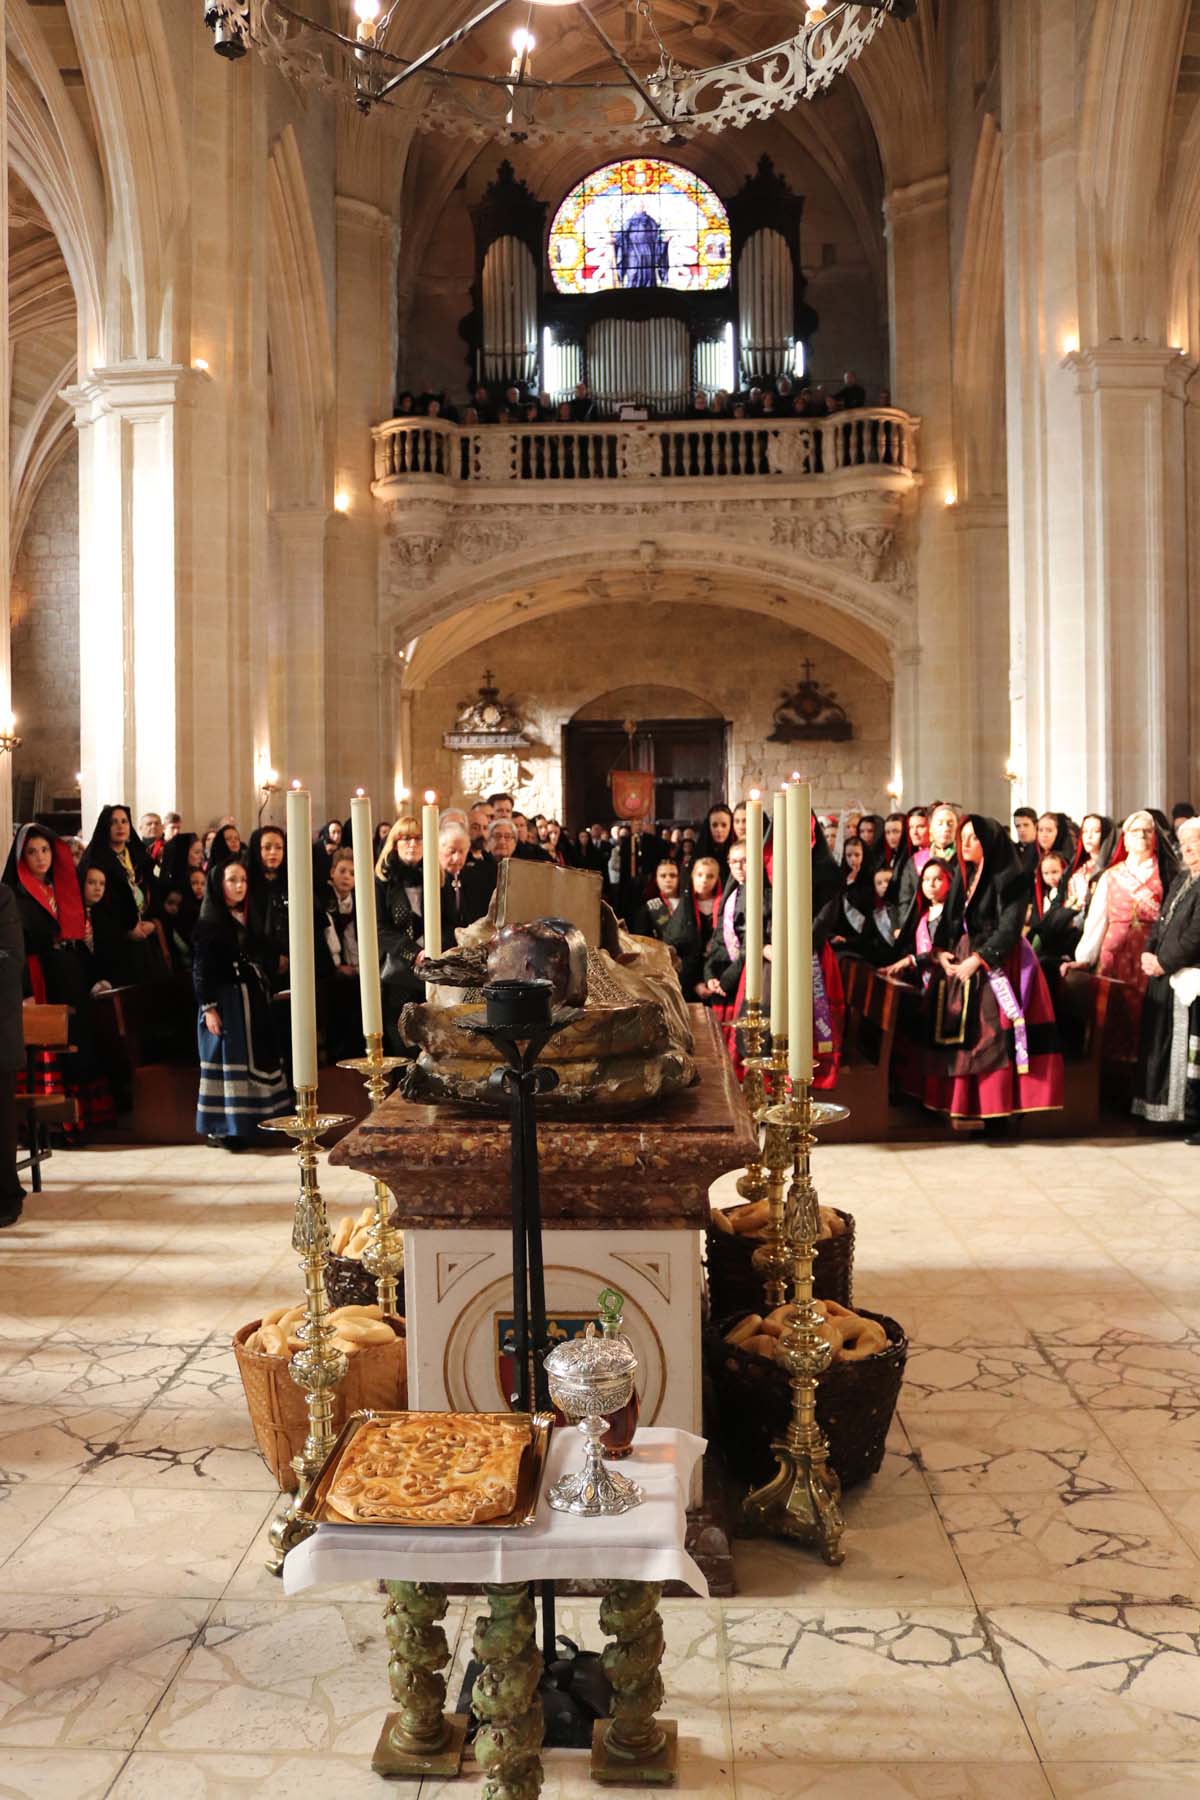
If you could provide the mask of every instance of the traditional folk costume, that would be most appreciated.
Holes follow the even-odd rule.
[[[225,903],[222,867],[218,865],[209,870],[207,892],[193,937],[192,978],[198,1009],[197,1025],[200,1071],[196,1124],[198,1133],[227,1139],[256,1141],[258,1124],[288,1112],[292,1101],[270,1011],[270,974],[275,954],[253,931],[245,908],[235,912]],[[209,1031],[205,1015],[210,1007],[220,1013],[221,1036]]]
[[[115,965],[108,977],[117,985],[135,985],[141,982],[165,979],[169,972],[164,943],[159,932],[133,940],[129,935],[139,923],[152,917],[154,867],[140,839],[132,831],[126,844],[119,851],[111,844],[111,824],[116,805],[102,807],[92,837],[79,867],[80,881],[89,867],[100,869],[106,878],[104,899],[98,905],[112,926],[111,935]]]
[[[1177,866],[1167,841],[1147,811],[1132,814],[1123,825],[1120,837],[1096,886],[1073,959],[1122,984],[1112,991],[1105,1030],[1105,1059],[1111,1062],[1133,1062],[1138,1055],[1143,998],[1148,980],[1140,963]],[[1145,822],[1155,830],[1150,848],[1136,861],[1128,854],[1126,834],[1131,826]]]
[[[1049,992],[1035,955],[1022,933],[1031,884],[1017,862],[1016,848],[999,822],[973,813],[968,819],[983,848],[983,862],[972,867],[962,858],[960,825],[958,869],[933,937],[933,950],[950,951],[958,962],[978,953],[984,966],[965,981],[937,966],[926,996],[927,1047],[923,1101],[928,1108],[956,1119],[979,1120],[1061,1108],[1063,1096],[1063,1067]]]
[[[1186,871],[1176,877],[1146,947],[1156,955],[1165,974],[1149,978],[1145,990],[1134,1114],[1156,1124],[1182,1124],[1194,1131],[1200,1127],[1200,879]]]

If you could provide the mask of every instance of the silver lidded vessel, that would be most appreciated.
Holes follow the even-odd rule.
[[[559,1478],[549,1491],[548,1502],[553,1509],[590,1517],[622,1514],[640,1504],[645,1496],[639,1484],[604,1465],[599,1444],[608,1428],[610,1415],[619,1411],[631,1399],[638,1362],[631,1344],[625,1336],[598,1336],[591,1322],[582,1337],[557,1345],[545,1358],[551,1399],[567,1418],[576,1422],[587,1443],[582,1469]]]

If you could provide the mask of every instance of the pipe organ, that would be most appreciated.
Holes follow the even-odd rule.
[[[474,367],[495,393],[514,382],[529,392],[548,391],[555,401],[572,397],[577,380],[588,381],[600,415],[613,414],[625,402],[659,413],[680,413],[698,387],[710,393],[793,372],[796,346],[817,325],[816,315],[804,304],[798,227],[803,204],[764,156],[753,176],[725,203],[699,175],[678,165],[644,157],[606,165],[569,190],[549,223],[549,209],[504,162],[473,213],[477,257],[473,312],[461,327],[472,347]]]

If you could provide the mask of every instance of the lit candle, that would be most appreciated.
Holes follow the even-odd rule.
[[[747,1004],[759,1005],[762,997],[763,972],[763,805],[759,789],[751,790],[746,806],[746,841],[747,867],[745,901],[745,960],[746,978],[745,997]]]
[[[787,1000],[788,978],[787,943],[787,829],[786,788],[777,795],[772,828],[772,946],[770,1026],[773,1040],[787,1037]]]
[[[288,871],[289,976],[293,1082],[298,1089],[317,1087],[317,1040],[316,1025],[312,853],[311,796],[296,783],[287,793]]]
[[[439,816],[436,792],[426,790],[422,810],[423,931],[425,955],[429,957],[439,957],[442,951],[440,894],[441,888],[441,872],[438,854],[438,828]]]
[[[788,973],[789,1074],[793,1083],[811,1083],[813,1072],[812,1016],[812,907],[811,784],[803,782],[790,786],[787,792],[788,918]]]
[[[373,860],[373,823],[370,797],[359,794],[351,800],[351,817],[355,879],[355,913],[359,963],[359,976],[363,1029],[366,1036],[382,1034],[383,1027]]]

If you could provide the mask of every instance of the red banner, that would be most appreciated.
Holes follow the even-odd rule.
[[[652,816],[654,800],[654,774],[648,771],[627,771],[613,770],[609,777],[615,817],[626,820],[644,818]]]

